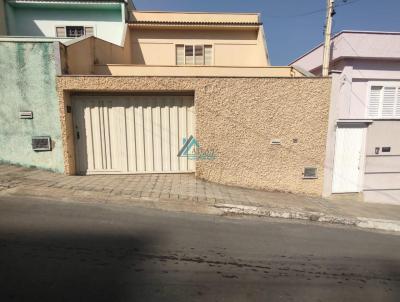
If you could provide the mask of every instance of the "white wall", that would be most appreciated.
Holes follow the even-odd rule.
[[[359,119],[366,118],[368,99],[369,82],[384,82],[389,81],[400,82],[400,62],[391,60],[359,59],[346,59],[339,64],[337,63],[334,69],[342,71],[341,75],[336,80],[340,82],[338,86],[339,92],[333,101],[338,103],[340,113],[338,118],[343,119]]]
[[[40,36],[55,37],[55,26],[61,26],[71,25],[82,26],[90,26],[94,27],[94,32],[97,37],[116,44],[120,44],[123,38],[124,26],[124,17],[121,12],[122,6],[121,9],[83,9],[79,10],[69,9],[23,8],[11,8],[14,12],[14,19],[10,27],[10,35],[21,36]]]
[[[400,56],[400,32],[393,33],[385,32],[370,32],[344,31],[333,37],[331,41],[331,61],[333,62],[345,58],[353,58],[357,59],[362,58],[372,58],[376,59],[378,65],[383,60],[397,60]],[[319,45],[308,53],[294,61],[291,65],[300,67],[308,71],[313,72],[321,66],[323,54],[323,45]]]

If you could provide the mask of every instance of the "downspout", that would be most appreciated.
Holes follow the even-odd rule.
[[[295,72],[293,66],[290,66],[290,75],[291,77],[295,77]]]

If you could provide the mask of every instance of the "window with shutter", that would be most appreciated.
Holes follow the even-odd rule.
[[[85,35],[88,36],[92,36],[94,35],[94,31],[93,27],[85,27]]]
[[[185,63],[185,56],[184,45],[176,45],[176,65],[184,65]]]
[[[205,45],[204,48],[204,57],[205,57],[204,59],[205,65],[212,65],[212,45]]]
[[[377,119],[381,118],[385,119],[396,118],[400,118],[400,85],[392,85],[388,84],[390,85],[371,86],[369,97],[368,108],[368,117]]]
[[[66,37],[66,31],[65,27],[56,27],[56,36],[59,37]]]
[[[189,45],[177,44],[176,47],[176,65],[213,65],[212,45]]]
[[[79,37],[84,35],[85,34],[84,30],[85,31],[83,26],[66,26],[66,36],[69,37]]]

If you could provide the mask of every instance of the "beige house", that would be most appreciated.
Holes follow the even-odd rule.
[[[258,14],[177,13],[163,12],[142,12],[132,11],[131,20],[129,24],[133,57],[131,61],[135,64],[171,66],[178,65],[232,66],[265,67],[270,65],[266,46],[263,28]]]
[[[255,188],[322,195],[323,177],[330,95],[330,79],[313,77],[293,67],[270,66],[263,28],[259,14],[149,12],[131,11],[123,45],[116,45],[94,37],[81,38],[60,46],[60,62],[62,73],[57,79],[64,150],[65,173],[70,174],[195,173],[197,177],[224,184]]]
[[[126,30],[125,39],[122,45],[116,45],[94,37],[79,39],[66,43],[66,51],[68,59],[66,72],[72,74],[96,74],[122,76],[168,75],[217,76],[301,76],[305,75],[296,69],[288,67],[270,67],[268,52],[265,40],[264,31],[259,14],[207,13],[143,12],[134,10],[129,12],[129,16]]]

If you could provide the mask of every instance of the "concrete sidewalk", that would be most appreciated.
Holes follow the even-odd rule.
[[[283,193],[270,192],[232,187],[207,182],[197,179],[191,174],[161,174],[125,175],[69,176],[62,175],[41,170],[18,167],[10,165],[0,165],[0,194],[23,194],[58,197],[67,200],[72,197],[111,202],[125,201],[144,206],[169,210],[226,215],[249,215],[306,220],[333,223],[400,232],[400,206],[368,203],[354,200],[329,200],[321,198]]]

